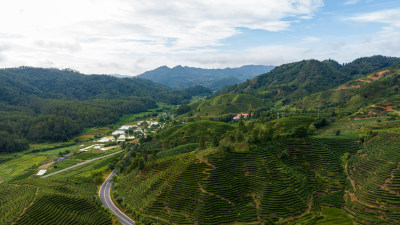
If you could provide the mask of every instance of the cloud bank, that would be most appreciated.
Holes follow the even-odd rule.
[[[324,5],[322,0],[251,0],[247,1],[231,0],[214,0],[192,1],[171,0],[167,1],[157,0],[139,1],[119,0],[114,1],[98,0],[74,0],[64,1],[42,0],[33,1],[27,0],[6,0],[0,9],[0,42],[8,48],[1,54],[6,54],[7,60],[2,63],[2,67],[25,65],[38,66],[71,67],[87,73],[134,73],[152,66],[156,63],[166,64],[171,63],[171,59],[178,60],[180,56],[198,55],[215,52],[215,48],[222,45],[221,41],[239,33],[239,27],[277,32],[289,29],[292,23],[311,18],[316,10]]]
[[[391,9],[365,13],[358,13],[336,22],[339,23],[379,23],[383,24],[378,33],[360,36],[357,42],[351,42],[338,31],[336,36],[325,36],[317,30],[306,31],[300,24],[313,21],[317,13],[324,8],[324,0],[216,0],[188,1],[174,0],[165,1],[159,0],[113,0],[59,0],[4,0],[0,9],[0,67],[29,66],[71,68],[87,73],[115,73],[135,75],[162,65],[174,66],[179,64],[211,68],[215,67],[238,66],[246,64],[273,64],[277,65],[306,58],[326,59],[331,58],[348,61],[360,56],[375,54],[391,54],[399,50],[400,9]],[[254,46],[246,46],[248,40],[242,40],[243,46],[239,46],[229,43],[229,38],[239,36],[247,30],[261,30],[268,34],[279,34],[282,38],[298,33],[304,33],[286,43],[267,43],[269,36],[265,36],[264,43]],[[344,5],[360,4],[365,1],[349,0]]]

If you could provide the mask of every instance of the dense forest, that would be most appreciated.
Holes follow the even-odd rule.
[[[0,71],[0,121],[0,152],[10,152],[26,150],[29,142],[58,141],[65,141],[80,133],[85,127],[102,126],[115,123],[123,114],[129,114],[141,112],[157,107],[157,102],[163,102],[169,104],[181,104],[188,103],[193,96],[204,96],[210,94],[212,90],[199,86],[192,87],[182,90],[173,90],[144,79],[136,78],[119,78],[103,75],[84,75],[72,70],[65,70],[24,67],[5,69]]]

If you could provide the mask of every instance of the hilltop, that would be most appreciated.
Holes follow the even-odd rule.
[[[322,61],[314,60],[303,60],[298,62],[286,64],[277,67],[268,73],[258,76],[248,81],[226,88],[215,94],[216,95],[227,93],[245,93],[253,95],[260,98],[273,100],[286,99],[287,102],[292,99],[296,99],[318,92],[331,89],[354,79],[356,79],[378,70],[393,66],[400,65],[400,58],[379,56],[371,56],[357,59],[347,64],[342,65],[333,60],[326,60]]]
[[[164,66],[160,67],[154,70],[145,72],[136,77],[148,79],[167,86],[174,89],[181,89],[192,86],[199,85],[215,90],[250,79],[256,76],[267,72],[274,68],[274,66],[248,65],[237,68],[213,69],[204,69],[200,68],[176,66],[177,67],[171,68]]]

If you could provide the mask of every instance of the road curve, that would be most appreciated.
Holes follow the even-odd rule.
[[[122,152],[122,150],[114,153],[113,153],[100,157],[88,160],[81,163],[79,163],[70,167],[66,168],[63,169],[50,174],[48,174],[44,176],[40,177],[43,178],[45,178],[51,176],[65,171],[84,164],[100,159],[108,157],[112,155],[117,154],[121,152]]]
[[[104,207],[108,208],[111,212],[117,216],[121,224],[126,225],[132,225],[136,223],[117,208],[114,204],[112,200],[110,195],[113,183],[113,182],[109,180],[114,176],[116,175],[114,170],[101,186],[99,193],[100,200],[102,201]]]

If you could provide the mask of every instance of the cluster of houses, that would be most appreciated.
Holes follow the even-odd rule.
[[[150,128],[154,127],[158,127],[160,126],[158,122],[156,121],[142,121],[140,122],[139,122],[135,125],[126,125],[122,126],[112,133],[112,136],[110,136],[104,137],[97,141],[99,143],[104,143],[116,141],[117,142],[122,142],[124,141],[136,139],[135,135],[138,136],[144,136],[149,132]]]

